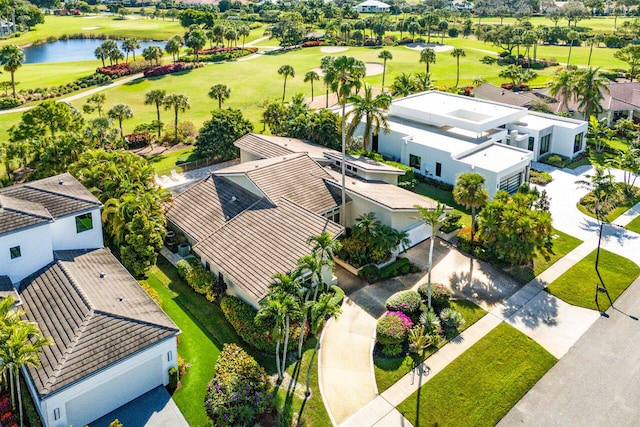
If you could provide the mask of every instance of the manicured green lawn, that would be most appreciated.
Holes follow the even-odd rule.
[[[410,356],[388,358],[374,357],[374,370],[378,392],[382,393],[405,375],[411,371],[414,363],[414,358]],[[452,307],[459,311],[463,316],[466,322],[460,329],[460,333],[487,314],[485,310],[468,300],[453,300]],[[436,352],[438,348],[430,348],[425,355],[425,358]],[[440,348],[447,343],[442,342]]]
[[[426,383],[415,393],[396,408],[415,426],[454,426],[458,427],[471,426],[494,426],[558,360],[532,340],[509,325],[502,323]]]
[[[188,159],[196,147],[188,147],[186,148],[165,153],[147,158],[151,163],[156,172],[161,172],[168,174],[172,168],[178,172],[182,171],[180,167],[176,165],[179,159]]]
[[[547,289],[550,293],[570,304],[596,310],[598,309],[594,301],[596,285],[600,284],[595,268],[596,251],[595,250],[550,284]],[[613,301],[640,275],[640,267],[628,259],[602,249],[600,249],[599,271]],[[600,309],[604,311],[610,306],[605,294],[599,294]]]
[[[630,222],[630,223],[625,226],[625,228],[631,231],[636,233],[640,233],[640,216],[639,216],[635,218]]]
[[[203,404],[207,385],[214,373],[215,362],[223,343],[235,343],[241,346],[262,365],[270,376],[275,373],[274,357],[253,350],[242,341],[228,323],[218,305],[210,303],[202,296],[196,293],[178,277],[177,271],[166,259],[160,256],[156,265],[149,270],[147,282],[158,292],[163,302],[163,308],[183,332],[180,338],[179,353],[192,366],[183,379],[183,387],[174,393],[174,398],[190,425],[199,426],[206,425],[208,421]],[[330,420],[326,411],[319,391],[317,374],[318,370],[316,356],[311,372],[311,396],[304,405],[304,399],[281,389],[274,390],[276,404],[280,411],[286,402],[292,414],[297,414],[307,426],[330,425]],[[306,369],[309,364],[315,340],[311,338],[306,341],[302,362],[288,362],[287,371],[303,385],[306,379]]]
[[[459,204],[454,200],[452,192],[437,188],[433,186],[419,181],[412,191],[440,202],[455,209],[461,216],[460,222],[466,227],[471,227],[471,219],[470,210]]]
[[[526,267],[516,268],[510,271],[510,274],[522,282],[527,283],[536,277],[561,258],[570,252],[582,243],[581,240],[560,231],[554,229],[552,236],[554,237],[552,241],[553,245],[549,259],[546,259],[542,256],[538,254],[533,261],[533,269],[529,266]]]

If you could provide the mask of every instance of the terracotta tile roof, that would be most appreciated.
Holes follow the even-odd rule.
[[[320,213],[339,206],[340,202],[340,192],[329,186],[324,181],[331,176],[317,163],[307,155],[302,153],[282,157],[248,162],[215,172],[216,175],[243,172],[273,204],[277,204],[280,199],[284,197],[297,204],[316,213]]]
[[[21,229],[53,221],[52,217],[43,205],[7,196],[0,194],[0,235]]]
[[[51,216],[55,219],[101,206],[100,201],[93,195],[69,173],[66,173],[56,176],[0,189],[0,194],[9,197],[39,204],[50,213]]]
[[[166,212],[166,218],[198,242],[220,229],[228,221],[259,200],[259,197],[223,177],[213,175],[208,177],[189,189],[175,197],[173,204]]]
[[[307,238],[327,230],[336,237],[344,231],[341,226],[302,207],[283,197],[276,206],[264,200],[238,215],[223,227],[206,239],[193,247],[214,265],[237,286],[259,301],[265,297],[274,274],[293,270],[301,256],[310,253],[312,247],[307,244]]]
[[[37,323],[45,336],[52,338],[54,344],[45,348],[40,357],[39,367],[30,367],[29,372],[40,396],[51,394],[148,347],[179,334],[179,329],[153,301],[133,278],[106,248],[87,251],[55,251],[55,261],[21,282],[19,291],[27,318]]]

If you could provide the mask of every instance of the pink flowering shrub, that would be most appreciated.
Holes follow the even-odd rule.
[[[383,345],[387,345],[402,344],[407,339],[408,333],[414,323],[407,315],[401,312],[393,311],[387,311],[378,321],[376,331],[376,341]]]

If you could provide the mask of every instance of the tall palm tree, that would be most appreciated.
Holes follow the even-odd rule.
[[[346,224],[346,216],[345,212],[346,200],[345,180],[346,172],[345,166],[346,152],[346,102],[352,90],[361,88],[361,80],[366,74],[366,68],[364,62],[353,57],[349,56],[341,56],[334,59],[327,68],[325,76],[325,81],[337,95],[342,108],[341,122],[342,138],[342,170],[341,172],[342,176],[341,189],[342,187],[341,213],[340,217],[342,226]]]
[[[22,321],[9,328],[10,332],[8,338],[4,342],[0,343],[0,371],[8,370],[11,376],[11,378],[15,380],[16,392],[18,400],[19,410],[20,426],[24,427],[24,422],[20,381],[19,376],[20,369],[25,366],[37,366],[39,363],[38,355],[44,347],[50,345],[51,341],[43,336],[36,324]]]
[[[442,217],[446,206],[438,202],[436,208],[427,208],[417,205],[413,205],[418,211],[423,222],[431,227],[431,233],[428,266],[428,283],[427,287],[428,291],[428,301],[427,305],[429,312],[431,309],[431,275],[432,269],[433,251],[436,234],[441,223]]]
[[[241,25],[238,29],[237,31],[239,36],[243,37],[242,38],[242,47],[244,50],[245,38],[250,35],[250,30],[249,26],[245,25]]]
[[[489,198],[488,191],[484,188],[485,178],[481,175],[474,172],[467,172],[459,175],[456,181],[453,192],[454,200],[472,211],[471,218],[472,222],[471,231],[471,242],[474,243],[474,235],[476,224],[476,210],[485,204]]]
[[[221,109],[223,101],[230,97],[230,89],[227,85],[223,84],[216,84],[210,88],[210,90],[208,94],[210,98],[218,100],[219,109]]]
[[[332,56],[325,56],[321,58],[321,65],[320,67],[322,71],[325,76],[328,69],[332,63],[335,58]],[[328,108],[329,92],[329,83],[328,83],[325,78],[326,94],[326,103],[325,108]]]
[[[173,36],[167,43],[165,47],[165,51],[170,54],[171,54],[174,62],[174,64],[179,57],[180,50],[183,44],[183,38],[178,35]]]
[[[378,58],[383,60],[383,64],[382,83],[382,88],[384,91],[385,82],[386,68],[386,64],[388,60],[392,60],[393,56],[391,52],[387,50],[383,50],[378,56]]]
[[[298,348],[298,358],[302,357],[302,348],[304,340],[304,334],[308,315],[307,304],[309,300],[316,301],[319,288],[324,284],[322,273],[324,265],[328,265],[317,253],[313,253],[302,256],[298,261],[296,272],[301,277],[307,275],[306,280],[302,280],[301,289],[303,296],[300,300],[302,307],[305,308],[303,312],[302,331],[299,341]],[[315,293],[311,299],[312,290]]]
[[[283,95],[282,99],[283,103],[285,101],[286,91],[286,86],[287,80],[289,77],[294,78],[295,76],[295,71],[293,67],[285,64],[281,66],[278,70],[278,74],[284,76],[284,80]]]
[[[390,132],[388,120],[384,112],[388,109],[392,101],[392,97],[388,94],[383,92],[374,97],[372,93],[372,86],[367,84],[364,91],[364,96],[356,95],[350,95],[348,100],[354,107],[347,113],[347,117],[352,117],[352,120],[347,131],[347,140],[351,139],[362,120],[364,118],[365,122],[362,147],[365,152],[369,150],[371,135],[377,135],[380,131],[381,125],[386,133]]]
[[[304,81],[305,83],[310,82],[311,86],[312,102],[314,99],[314,81],[319,81],[320,77],[316,71],[311,70],[306,73],[304,77]]]
[[[166,95],[166,91],[159,89],[155,89],[145,93],[145,102],[144,100],[145,105],[155,105],[157,112],[157,124],[158,138],[160,138],[161,130],[160,105],[163,105]]]
[[[609,93],[609,89],[605,78],[599,75],[599,68],[591,68],[581,69],[576,72],[575,83],[575,91],[578,105],[587,121],[593,115],[598,116],[603,110],[601,102],[604,98],[603,92]]]
[[[4,70],[11,74],[11,83],[12,87],[13,97],[16,98],[15,79],[15,73],[25,60],[25,56],[22,50],[18,46],[14,45],[6,45],[0,49],[0,65],[2,65]]]
[[[429,64],[432,63],[436,64],[436,53],[434,49],[432,48],[428,48],[428,47],[421,50],[419,62],[424,62],[426,65],[426,72],[429,73],[430,69]]]
[[[108,117],[118,121],[119,128],[120,132],[120,137],[124,139],[122,124],[123,120],[129,119],[133,117],[133,112],[130,106],[120,103],[113,106],[107,113]]]
[[[569,45],[569,49],[567,61],[567,68],[569,67],[573,44],[574,44],[574,41],[579,39],[579,34],[575,31],[571,30],[573,31],[568,31],[567,36],[567,41]]]
[[[134,37],[130,38],[128,38],[123,41],[122,45],[122,49],[125,51],[126,55],[126,61],[128,61],[128,56],[130,52],[133,54],[133,61],[135,61],[135,53],[136,49],[140,49],[141,45],[138,39]]]
[[[271,332],[272,337],[276,342],[275,357],[276,355],[276,367],[279,381],[283,380],[283,368],[284,362],[281,366],[280,357],[280,347],[284,332],[284,308],[281,300],[273,294],[270,293],[261,303],[261,305],[256,315],[256,320],[258,324],[263,324],[269,322],[273,322],[273,328]]]
[[[456,58],[457,69],[456,76],[456,82],[455,87],[458,87],[459,81],[460,61],[460,57],[464,57],[466,56],[466,52],[464,49],[460,48],[456,48],[451,51],[451,55]]]
[[[568,70],[560,70],[555,73],[551,81],[547,83],[550,95],[560,101],[560,111],[567,111],[569,107],[569,102],[574,96],[574,73]]]
[[[313,365],[313,361],[320,345],[320,338],[324,327],[328,319],[332,318],[337,319],[342,311],[340,307],[336,302],[330,293],[324,293],[317,302],[312,303],[310,311],[311,313],[310,320],[310,329],[316,340],[316,344],[307,369],[306,386],[306,396],[310,396],[310,377],[311,369]]]
[[[604,210],[606,212],[610,210],[612,200],[615,196],[614,183],[613,177],[610,171],[602,166],[596,165],[594,174],[584,175],[589,180],[579,180],[574,183],[578,184],[581,187],[589,190],[593,193],[595,201],[594,206],[594,213],[597,219],[601,221],[606,221],[605,217],[602,213]]]
[[[175,140],[177,143],[179,138],[178,133],[178,122],[179,112],[184,112],[191,108],[190,102],[189,98],[185,95],[179,94],[169,94],[164,98],[163,104],[166,110],[173,108],[174,110],[174,134]]]

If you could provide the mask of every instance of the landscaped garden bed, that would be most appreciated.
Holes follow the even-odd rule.
[[[420,389],[399,405],[397,409],[414,425],[429,426],[465,426],[495,425],[558,360],[535,342],[509,325],[502,323],[428,381]]]
[[[626,183],[611,183],[610,187],[606,192],[607,199],[606,203],[599,202],[600,215],[607,222],[612,222],[634,205],[640,202],[640,192],[634,187],[627,188]],[[580,199],[577,207],[583,213],[589,216],[596,218],[595,208],[596,206],[596,196],[594,190]]]

